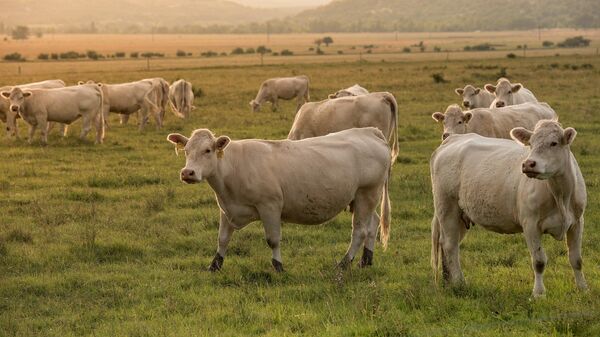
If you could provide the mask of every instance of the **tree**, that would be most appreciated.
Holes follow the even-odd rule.
[[[266,47],[262,45],[257,47],[256,52],[260,54],[261,56],[261,65],[263,65],[263,60],[264,54],[269,53],[272,51]]]
[[[30,34],[29,29],[27,26],[17,26],[12,32],[12,38],[15,40],[27,40]]]
[[[334,43],[333,39],[329,36],[327,36],[322,39],[322,42],[326,44],[326,47],[328,47],[330,43],[331,44]]]

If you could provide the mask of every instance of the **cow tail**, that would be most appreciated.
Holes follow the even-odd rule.
[[[389,129],[390,138],[388,142],[391,148],[391,161],[392,165],[395,163],[399,154],[398,129],[398,110],[397,101],[391,93],[386,92],[384,95],[384,99],[388,102],[390,106],[391,116],[392,121],[390,124],[390,131]]]
[[[160,107],[155,103],[158,103],[158,97],[154,97],[155,99],[156,100],[152,100],[150,96],[152,94],[157,95],[158,91],[163,89],[158,87],[163,85],[159,84],[158,85],[154,83],[156,81],[151,81],[152,85],[151,89],[145,94],[144,99],[145,102],[150,105],[153,110],[158,112],[160,115]]]
[[[436,215],[433,216],[431,227],[431,237],[432,241],[431,254],[431,264],[433,271],[434,279],[437,283],[437,279],[439,272],[439,267],[440,247],[441,249],[440,242],[440,224],[438,219]]]
[[[100,116],[95,118],[100,119],[100,120],[98,124],[100,125],[100,133],[101,139],[104,139],[105,135],[105,129],[106,131],[105,122],[106,124],[104,113],[104,99],[105,101],[103,84],[99,82],[96,86],[96,87],[100,95],[99,115]]]
[[[387,176],[384,183],[382,195],[381,207],[380,214],[381,212],[379,228],[380,226],[380,239],[384,249],[387,249],[388,242],[390,233],[391,213],[391,207],[389,193],[389,182],[391,178],[391,163],[388,169]]]
[[[175,116],[176,116],[183,119],[187,117],[183,114],[182,114],[180,110],[184,110],[185,100],[185,94],[184,96],[186,85],[186,81],[182,81],[184,85],[178,85],[177,90],[181,99],[178,103],[176,99],[175,104],[172,104],[173,109],[172,110]]]

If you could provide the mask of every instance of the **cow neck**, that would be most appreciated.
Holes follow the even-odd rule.
[[[569,151],[569,159],[568,159],[563,172],[552,177],[547,180],[550,191],[560,211],[565,231],[574,221],[574,210],[572,207],[572,199],[574,192],[576,180],[575,169],[573,163],[572,155]]]
[[[227,191],[232,190],[229,188],[229,184],[233,183],[230,178],[230,173],[232,170],[232,166],[225,153],[224,158],[217,159],[217,167],[214,174],[211,176],[206,178],[206,180],[211,187],[217,194],[218,196],[223,197],[227,196]],[[227,147],[231,150],[230,146],[234,144],[231,144]],[[225,152],[229,152],[226,149]]]

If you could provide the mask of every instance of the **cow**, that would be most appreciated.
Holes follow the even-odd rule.
[[[156,122],[158,128],[162,127],[161,109],[157,104],[157,92],[161,89],[156,82],[149,80],[143,80],[139,81],[117,84],[99,84],[103,92],[104,102],[103,114],[106,125],[108,125],[109,112],[125,115],[141,112],[141,118],[139,128],[141,132],[148,120],[148,115],[152,115]],[[94,81],[87,81],[86,84],[94,84]],[[85,83],[80,81],[80,85]]]
[[[55,122],[69,124],[81,117],[83,122],[80,138],[84,140],[94,124],[96,131],[96,143],[102,143],[104,138],[103,101],[103,93],[101,88],[95,84],[87,84],[78,86],[50,89],[22,89],[14,86],[11,91],[2,91],[0,94],[10,100],[10,114],[7,119],[7,127],[14,129],[16,122],[16,111],[30,125],[29,134],[29,144],[33,141],[35,130],[40,126],[42,143],[47,145],[47,135],[48,131],[46,127],[48,122]]]
[[[529,102],[539,102],[531,91],[523,87],[523,85],[519,83],[513,84],[506,78],[500,78],[495,86],[491,84],[486,84],[485,88],[488,92],[493,93],[495,97],[489,107],[501,107],[519,104]]]
[[[488,108],[496,97],[491,93],[486,90],[481,90],[481,88],[476,88],[469,84],[462,88],[458,88],[454,90],[456,94],[463,98],[462,104],[465,108],[469,109],[482,108]]]
[[[181,79],[172,83],[169,89],[168,96],[169,103],[173,112],[180,118],[186,118],[190,116],[191,111],[195,109],[194,102],[194,93],[192,89],[192,84],[189,82]]]
[[[277,78],[268,79],[262,83],[256,98],[249,103],[253,112],[258,112],[262,104],[266,102],[272,102],[272,110],[275,111],[279,108],[278,103],[278,99],[289,100],[297,98],[297,106],[296,111],[298,111],[302,105],[310,99],[309,94],[309,79],[307,76],[301,75],[302,76]]]
[[[445,113],[437,112],[433,113],[432,117],[435,121],[443,123],[443,131],[442,140],[453,134],[475,133],[487,137],[511,139],[510,132],[512,128],[520,126],[532,129],[539,120],[558,118],[556,112],[546,103],[543,102],[539,103],[527,103],[499,108],[480,108],[464,111],[456,104],[451,105],[447,108]]]
[[[354,85],[345,89],[340,90],[335,93],[328,96],[329,99],[333,99],[342,97],[353,96],[357,96],[369,94],[369,91],[366,89],[357,84]]]
[[[156,91],[154,95],[156,100],[155,104],[160,108],[160,113],[159,111],[161,123],[164,121],[165,114],[168,101],[169,87],[169,83],[163,78],[158,77],[154,78],[144,79],[140,81],[148,81],[152,84]],[[127,124],[129,119],[130,114],[120,114],[120,124]]]
[[[384,136],[378,128],[356,128],[318,137],[296,141],[289,140],[271,141],[254,139],[235,141],[226,136],[215,137],[211,131],[206,129],[195,130],[189,139],[181,134],[169,134],[167,140],[186,152],[186,165],[180,172],[181,181],[188,184],[206,181],[214,191],[220,210],[218,250],[208,270],[215,271],[221,269],[228,244],[234,230],[242,228],[253,221],[262,220],[268,245],[272,250],[272,264],[277,272],[283,271],[280,247],[281,221],[309,225],[320,224],[333,218],[351,203],[353,211],[351,244],[338,266],[342,268],[349,267],[360,246],[364,246],[360,267],[372,265],[373,253],[379,224],[381,242],[386,248],[389,235],[391,211],[388,189],[390,170],[390,151]],[[380,200],[381,195],[381,219],[375,209]]]
[[[382,131],[388,142],[391,149],[391,163],[395,163],[399,150],[397,127],[398,119],[398,110],[397,103],[393,95],[387,92],[377,92],[359,96],[349,96],[317,102],[305,103],[297,113],[287,139],[295,140],[326,135],[330,133],[357,127],[377,127]]]
[[[47,80],[39,82],[29,83],[20,85],[12,86],[8,86],[0,87],[0,92],[5,91],[10,91],[14,87],[18,87],[22,89],[45,89],[58,88],[65,87],[65,82],[61,80],[55,79],[57,80]],[[0,99],[0,120],[5,123],[7,122],[7,111],[10,105],[8,99]],[[18,124],[15,122],[14,128],[9,131],[9,129],[7,126],[7,136],[13,136],[19,139],[18,132]],[[61,133],[64,135],[66,132],[67,126],[61,123]],[[17,114],[16,119],[21,117]],[[48,128],[51,128],[51,125],[48,125]]]
[[[564,128],[556,121],[544,120],[538,122],[533,132],[521,127],[512,129],[511,134],[515,141],[482,137],[476,134],[454,135],[445,140],[433,153],[430,163],[434,205],[434,215],[432,221],[432,243],[431,262],[437,279],[440,257],[443,270],[443,279],[452,284],[460,284],[465,281],[460,267],[459,246],[471,222],[491,231],[504,234],[523,233],[531,256],[531,263],[535,278],[532,295],[536,297],[544,294],[543,274],[547,261],[542,245],[542,234],[550,234],[557,240],[567,239],[568,255],[574,274],[577,287],[585,291],[587,287],[582,268],[581,245],[587,196],[585,183],[577,162],[570,148],[576,134],[573,128]]]

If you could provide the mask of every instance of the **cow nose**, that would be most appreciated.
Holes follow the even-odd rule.
[[[442,140],[444,140],[449,137],[450,134],[448,133],[444,133],[442,136]]]
[[[504,107],[505,105],[505,103],[500,101],[498,102],[496,102],[496,107],[501,108],[499,107]]]
[[[190,179],[190,178],[194,177],[195,173],[194,170],[188,169],[182,169],[181,174],[181,178],[184,180]]]
[[[536,167],[536,161],[532,160],[527,160],[523,162],[522,167],[523,170],[530,170]]]
[[[15,112],[19,111],[18,110],[18,107],[16,106],[11,106],[11,110]]]
[[[468,108],[470,104],[469,103],[468,101],[463,101],[463,106]]]

